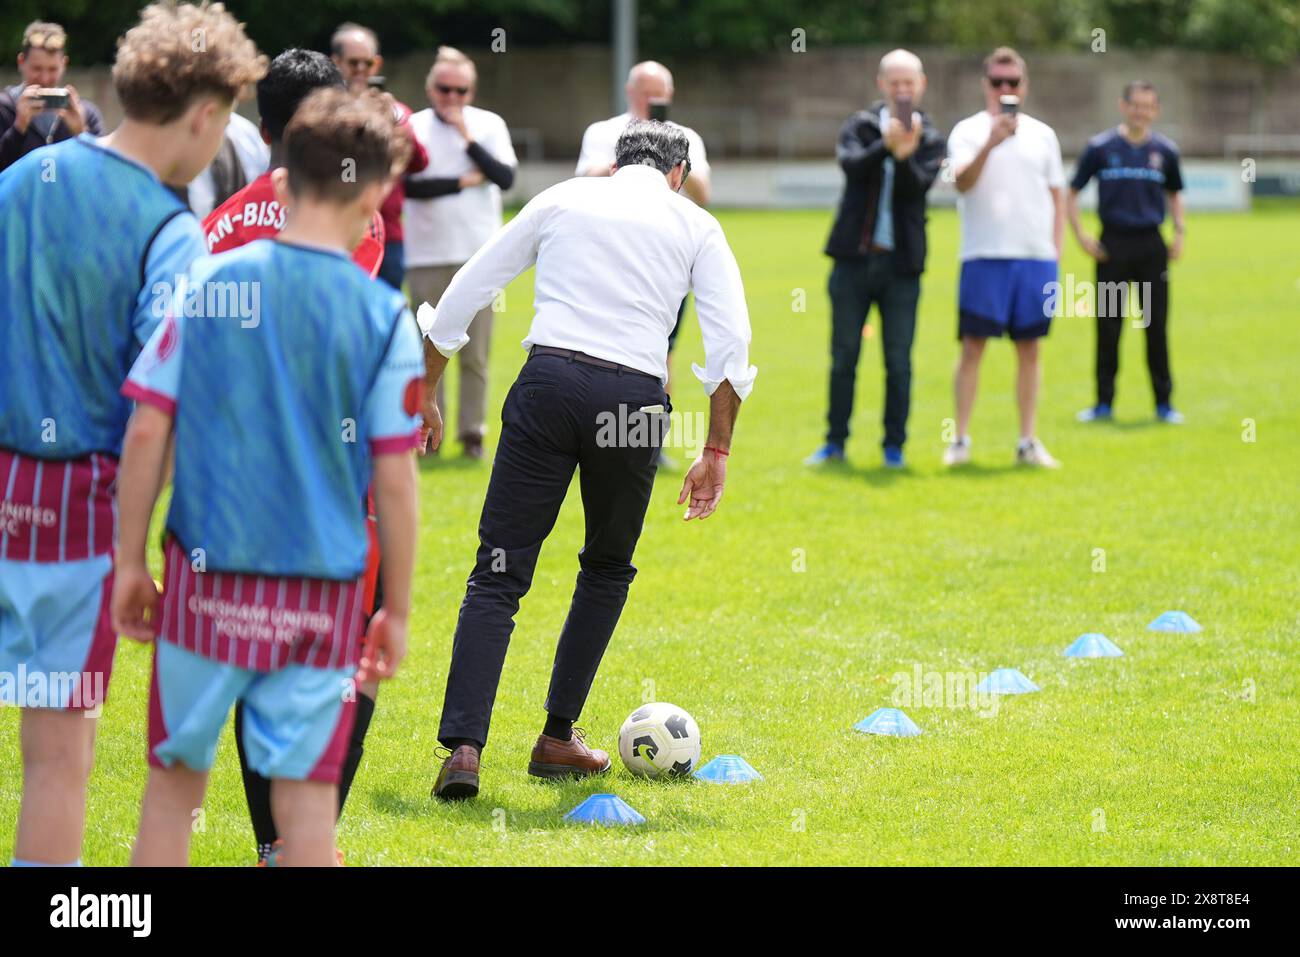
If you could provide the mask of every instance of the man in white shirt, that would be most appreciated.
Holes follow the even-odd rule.
[[[1039,341],[1050,331],[1052,296],[1063,239],[1065,178],[1057,136],[1049,126],[1019,111],[1027,92],[1027,73],[1023,59],[1012,48],[1001,47],[985,59],[983,86],[986,109],[959,122],[948,137],[949,160],[956,179],[961,225],[959,311],[960,358],[955,376],[956,435],[944,454],[945,465],[960,465],[970,461],[969,423],[986,339],[1007,334],[1016,345],[1018,361],[1017,396],[1020,419],[1017,461],[1025,465],[1054,468],[1060,466],[1035,435],[1039,381]]]
[[[435,310],[425,303],[418,315],[431,345],[424,418],[434,444],[440,439],[439,411],[427,398],[451,355],[463,346],[473,314],[525,269],[536,263],[534,318],[523,344],[530,355],[503,405],[501,434],[479,527],[480,543],[458,622],[438,738],[451,752],[439,774],[433,794],[448,801],[477,795],[479,762],[517,606],[530,586],[538,554],[556,518],[577,468],[587,531],[572,603],[560,635],[546,707],[547,722],[533,750],[528,772],[544,779],[599,774],[611,766],[607,752],[590,749],[573,730],[636,573],[631,561],[654,484],[657,453],[672,410],[664,389],[669,334],[681,298],[694,289],[705,351],[705,366],[693,366],[711,400],[706,446],[687,473],[677,504],[687,503],[686,520],[712,515],[722,496],[735,417],[758,372],[748,363],[749,322],[739,268],[716,219],[678,193],[689,173],[685,132],[665,123],[635,121],[617,143],[614,175],[607,178],[574,178],[537,195],[458,272]]]
[[[502,191],[511,188],[518,163],[505,122],[498,114],[472,106],[477,74],[473,62],[457,49],[441,47],[425,84],[431,107],[411,115],[409,123],[417,139],[429,153],[429,165],[418,174],[407,178],[404,208],[407,281],[412,303],[437,302],[454,274],[502,224]],[[486,306],[479,310],[468,330],[469,345],[461,351],[457,433],[467,456],[481,459],[485,434],[492,310]],[[445,408],[442,394],[437,395],[439,406]]]

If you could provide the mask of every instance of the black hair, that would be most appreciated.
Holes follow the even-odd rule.
[[[285,129],[301,102],[313,91],[324,87],[347,88],[341,72],[329,57],[319,52],[296,48],[291,48],[280,53],[271,63],[266,75],[257,85],[257,103],[262,122],[273,143],[281,141]]]

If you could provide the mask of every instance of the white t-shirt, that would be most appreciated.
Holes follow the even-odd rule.
[[[634,118],[629,112],[591,124],[584,133],[579,157],[575,171],[575,175],[585,175],[592,166],[609,167],[615,160],[615,148],[618,139],[626,127]],[[693,129],[668,121],[684,132],[687,138],[692,175],[708,175],[710,169],[703,141]]]
[[[489,180],[481,184],[450,195],[427,200],[414,200],[408,197],[404,200],[405,260],[407,267],[463,264],[502,224],[502,196],[500,188]],[[439,120],[431,107],[412,114],[409,122],[415,136],[429,153],[429,165],[412,179],[457,178],[477,168],[466,151],[467,142],[454,127]],[[517,167],[518,163],[505,122],[498,114],[467,105],[464,111],[465,123],[472,137],[498,161]]]
[[[989,154],[974,188],[957,195],[961,227],[960,260],[987,258],[1058,259],[1053,234],[1055,209],[1049,188],[1066,186],[1058,138],[1052,128],[1028,115],[1020,113],[1016,133],[995,147]],[[993,117],[984,110],[959,122],[948,136],[948,155],[952,170],[957,171],[972,161],[990,136]]]
[[[262,140],[259,126],[237,113],[232,112],[226,134],[231,140],[243,171],[246,182],[250,183],[267,171],[270,160],[270,147]],[[215,207],[215,188],[210,164],[191,183],[187,194],[191,210],[201,222]]]

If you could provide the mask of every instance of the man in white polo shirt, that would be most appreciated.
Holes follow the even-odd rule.
[[[955,377],[956,435],[944,454],[945,465],[960,465],[970,461],[969,425],[984,348],[988,338],[1008,335],[1016,345],[1018,361],[1017,396],[1020,420],[1017,460],[1022,465],[1053,468],[1060,466],[1035,435],[1039,381],[1039,342],[1049,331],[1051,319],[1050,294],[1055,283],[1063,239],[1065,179],[1058,140],[1052,128],[1018,110],[1028,91],[1024,59],[1010,47],[995,50],[984,62],[984,110],[959,122],[948,137],[950,164],[956,178],[961,226],[959,312],[960,357]]]
[[[437,302],[458,269],[495,233],[502,223],[502,192],[513,184],[517,161],[505,121],[497,114],[472,106],[477,74],[473,62],[457,49],[441,47],[425,84],[431,107],[413,114],[409,121],[416,138],[429,151],[429,164],[422,172],[405,180],[406,196],[404,205],[407,281],[412,303]],[[490,305],[477,312],[468,330],[469,344],[459,352],[460,384],[456,432],[467,456],[481,459],[485,434],[492,311]],[[438,407],[446,409],[440,383]]]

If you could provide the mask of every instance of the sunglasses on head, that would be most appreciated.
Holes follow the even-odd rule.
[[[1006,87],[1010,89],[1015,89],[1019,88],[1021,81],[1021,77],[998,77],[988,76],[987,79],[990,85],[996,88]]]
[[[469,92],[469,87],[465,86],[452,86],[441,84],[437,84],[435,88],[438,92],[444,95],[458,94],[465,97]]]
[[[24,38],[24,48],[29,49],[42,49],[48,52],[57,52],[64,48],[66,41],[65,35],[58,33],[33,32]]]

